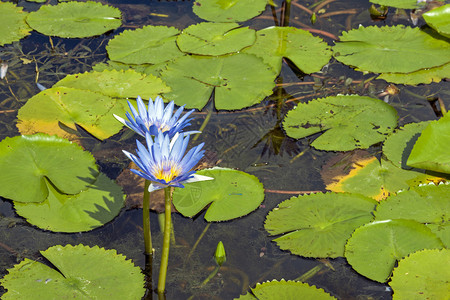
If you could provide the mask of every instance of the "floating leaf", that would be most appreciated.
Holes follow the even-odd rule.
[[[241,295],[240,297],[234,299],[245,300],[266,300],[279,299],[288,300],[305,299],[324,300],[337,299],[330,295],[323,290],[302,282],[294,281],[286,281],[283,279],[279,281],[274,280],[270,282],[260,283],[256,284],[255,288],[251,288],[251,292],[247,292],[245,295]]]
[[[122,71],[110,70],[112,71],[104,70],[106,71],[99,72],[93,71],[80,74],[69,75],[64,78],[55,84],[53,87],[65,87],[74,88],[82,90],[86,90],[103,94],[110,97],[131,98],[137,98],[137,96],[141,96],[144,98],[150,98],[154,99],[158,94],[169,92],[170,90],[162,81],[161,79],[151,75],[146,75],[132,70]]]
[[[420,1],[414,0],[370,0],[370,2],[385,6],[407,9],[413,9],[422,7],[423,5]]]
[[[216,56],[230,53],[237,52],[243,48],[252,45],[256,39],[256,35],[254,30],[247,27],[239,27],[239,24],[235,23],[219,23],[203,22],[201,23],[192,25],[182,31],[182,32],[177,39],[177,44],[181,51],[191,53],[203,55],[212,55]]]
[[[185,216],[190,217],[194,216],[211,203],[205,215],[205,219],[209,222],[216,221],[224,221],[234,219],[248,214],[258,208],[261,203],[264,199],[264,190],[262,185],[256,177],[241,171],[231,169],[215,167],[211,169],[199,170],[197,174],[211,177],[215,180],[187,184],[184,188],[175,189],[173,196],[173,203],[176,209]]]
[[[450,39],[450,21],[449,23],[450,15],[450,4],[447,4],[440,7],[431,10],[423,14],[423,17],[427,23],[429,25],[438,32]]]
[[[276,75],[269,66],[263,63],[261,59],[253,55],[247,54],[236,54],[232,55],[216,57],[191,55],[179,58],[168,65],[166,70],[161,73],[162,78],[172,90],[170,93],[165,94],[166,98],[173,100],[177,105],[182,105],[186,104],[186,108],[195,108],[200,109],[205,106],[214,90],[215,98],[214,97],[216,109],[232,110],[239,109],[259,103],[267,96],[272,94],[272,90],[275,86],[274,82]]]
[[[117,216],[124,205],[124,196],[119,186],[102,174],[100,174],[95,183],[86,190],[76,195],[68,195],[62,194],[49,185],[49,194],[47,199],[40,203],[24,203],[14,202],[14,206],[18,215],[26,218],[28,222],[42,229],[57,232],[76,232],[89,231],[95,228],[102,226]]]
[[[420,135],[421,131],[428,125],[428,122],[421,122],[417,123],[411,123],[404,126],[398,129],[385,140],[383,147],[383,154],[395,165],[402,168],[407,169],[411,169],[406,165],[406,161],[411,151],[413,146],[417,139]]]
[[[447,113],[446,115],[437,121],[431,122],[422,132],[415,144],[407,161],[407,165],[417,168],[419,168],[450,174],[450,158],[449,154],[450,136],[450,114]]]
[[[414,85],[421,84],[428,84],[434,82],[439,82],[445,78],[450,78],[450,62],[441,66],[424,69],[416,71],[409,73],[384,73],[377,77],[379,79],[383,79],[389,82],[400,84]]]
[[[265,223],[265,229],[272,235],[284,234],[274,240],[281,249],[290,251],[295,254],[307,257],[327,257],[336,258],[344,255],[344,247],[348,238],[356,228],[370,221],[373,217],[372,213],[377,202],[369,198],[355,194],[331,193],[325,194],[316,194],[294,197],[281,203],[273,210],[268,214]]]
[[[407,299],[411,300],[434,299],[448,299],[449,293],[449,287],[450,269],[447,267],[450,260],[450,250],[446,249],[439,250],[435,249],[430,250],[426,250],[418,251],[399,261],[398,266],[394,269],[391,281],[389,283],[393,290],[393,299]]]
[[[185,55],[178,48],[176,44],[176,40],[179,30],[173,27],[159,26],[146,26],[142,28],[134,30],[127,30],[116,36],[110,41],[106,47],[109,57],[111,60],[129,64],[156,64],[170,60],[180,56]]]
[[[256,43],[252,46],[243,50],[244,53],[251,53],[263,58],[264,62],[272,66],[277,75],[281,70],[283,56],[292,61],[300,70],[307,74],[320,71],[323,66],[328,63],[331,57],[331,52],[327,44],[321,39],[312,35],[307,31],[291,27],[270,27],[258,31]]]
[[[347,243],[345,249],[345,256],[350,265],[359,273],[373,280],[380,282],[386,282],[390,276],[396,262],[409,254],[419,250],[437,248],[441,249],[443,246],[439,238],[431,232],[431,230],[424,225],[412,220],[384,220],[370,223],[356,229]]]
[[[25,105],[21,107],[18,113],[18,122],[17,127],[22,134],[29,134],[37,132],[44,132],[50,134],[56,134],[63,137],[73,137],[61,128],[59,122],[76,131],[75,123],[82,127],[91,134],[99,139],[105,139],[119,132],[122,126],[113,116],[113,114],[121,115],[125,109],[126,105],[126,100],[115,100],[107,96],[89,91],[63,87],[58,87],[45,90],[29,99]]]
[[[20,202],[42,202],[47,198],[50,184],[54,186],[60,191],[67,194],[76,194],[88,188],[96,179],[98,172],[95,160],[90,153],[83,151],[81,147],[64,139],[54,136],[49,136],[45,134],[38,134],[30,136],[19,136],[11,138],[5,138],[0,144],[0,186],[0,196]]]
[[[288,136],[298,139],[309,136],[316,133],[323,132],[311,145],[317,149],[331,151],[346,151],[361,148],[367,148],[376,143],[383,141],[389,133],[393,131],[397,124],[397,114],[394,108],[380,100],[368,97],[353,95],[347,95],[345,96],[335,96],[313,100],[308,103],[301,103],[287,114],[283,123],[283,127]]]
[[[429,68],[445,64],[450,61],[450,43],[444,40],[435,38],[426,32],[417,28],[406,27],[402,25],[391,27],[386,26],[382,27],[373,26],[365,27],[361,27],[343,33],[339,40],[333,48],[335,58],[345,64],[357,67],[360,71],[366,71],[382,73],[406,73],[415,71],[420,69]]]
[[[28,14],[28,13],[23,11],[22,7],[17,7],[15,4],[6,2],[0,2],[0,14],[2,17],[2,26],[0,26],[0,46],[17,41],[21,39],[30,34],[31,28],[26,24],[25,20]]]
[[[268,0],[195,0],[193,7],[193,12],[202,19],[215,22],[242,22],[257,16],[264,10]]]
[[[27,23],[35,30],[46,35],[67,38],[79,38],[100,35],[106,32],[117,28],[121,26],[121,14],[120,10],[114,7],[91,1],[81,2],[72,1],[65,3],[60,3],[57,5],[42,5],[38,11],[30,13],[27,18]]]
[[[377,206],[375,214],[375,220],[396,219],[410,219],[426,225],[439,237],[446,246],[450,246],[450,185],[446,184],[437,185],[431,184],[429,185],[414,187],[407,191],[403,191],[394,196],[389,197]]]
[[[144,276],[134,264],[123,255],[117,254],[116,250],[106,250],[97,246],[89,247],[80,244],[76,246],[69,245],[63,246],[59,245],[51,247],[40,253],[53,265],[54,269],[40,262],[34,261],[27,258],[13,267],[1,281],[4,288],[8,290],[1,298],[5,300],[14,299],[67,299],[71,298],[84,299],[140,299],[145,295],[144,282]]]

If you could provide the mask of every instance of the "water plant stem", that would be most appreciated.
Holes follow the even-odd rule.
[[[164,232],[162,253],[161,260],[159,276],[157,289],[158,295],[162,295],[165,291],[165,287],[167,271],[169,254],[170,243],[171,227],[171,212],[172,190],[171,186],[164,189],[165,193],[165,219]]]
[[[291,5],[291,0],[285,0],[283,3],[283,14],[281,15],[282,19],[280,23],[281,23],[280,25],[284,27],[287,26],[289,26],[290,15]]]
[[[153,256],[153,252],[151,235],[150,220],[150,194],[148,190],[149,184],[150,186],[150,182],[149,180],[145,180],[144,188],[143,205],[143,226],[144,236],[145,250],[145,254],[148,255]]]
[[[213,110],[211,109],[210,108],[200,128],[198,128],[200,129],[198,130],[202,132],[206,126],[209,121],[211,117],[212,113]],[[192,140],[195,141],[197,140],[201,133],[197,133]]]
[[[221,266],[217,265],[207,278],[201,283],[200,288],[204,286],[213,278],[215,277],[218,272],[220,268],[220,267]]]
[[[198,238],[193,246],[190,251],[185,261],[185,263],[188,262],[193,253],[197,247],[199,243],[205,234],[207,230],[208,230],[212,223],[208,223],[205,227],[201,234]]]

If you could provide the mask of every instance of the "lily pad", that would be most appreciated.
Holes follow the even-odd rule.
[[[8,290],[1,298],[5,300],[12,299],[67,299],[71,298],[84,299],[140,299],[145,295],[144,282],[144,276],[134,264],[123,255],[117,254],[116,250],[106,250],[97,246],[89,247],[80,244],[76,246],[69,245],[63,246],[59,245],[51,247],[40,253],[51,263],[54,269],[40,262],[34,261],[27,258],[9,270],[7,275],[0,281],[4,288]]]
[[[424,69],[416,71],[409,73],[385,73],[381,74],[376,78],[386,80],[387,82],[391,82],[399,84],[415,85],[422,84],[428,84],[434,82],[439,82],[443,79],[450,78],[450,62],[441,66]]]
[[[215,167],[214,168],[197,171],[197,174],[211,177],[215,180],[187,184],[184,188],[176,188],[173,194],[173,204],[178,211],[185,216],[192,217],[196,215],[210,203],[205,215],[205,220],[209,222],[216,221],[225,221],[241,217],[248,214],[258,208],[261,203],[264,199],[264,190],[262,185],[256,177],[241,171],[231,169]]]
[[[53,87],[65,87],[74,88],[82,90],[86,90],[103,94],[110,97],[131,98],[137,98],[138,95],[147,98],[153,98],[162,93],[169,92],[170,90],[161,79],[151,75],[147,75],[131,70],[124,71],[108,70],[100,72],[93,71],[80,74],[69,75],[56,83]]]
[[[53,185],[60,191],[67,194],[76,194],[88,188],[96,179],[98,172],[95,160],[89,152],[85,152],[80,146],[63,139],[56,136],[49,136],[45,134],[38,134],[30,136],[19,136],[11,138],[5,138],[0,144],[0,186],[0,196],[20,202],[41,202],[45,200],[49,193],[49,185]]]
[[[17,41],[29,35],[32,29],[28,26],[25,20],[28,14],[28,13],[23,11],[22,7],[17,7],[15,4],[7,2],[0,2],[0,14],[2,17],[2,26],[0,26],[0,46]]]
[[[393,299],[407,299],[411,300],[434,299],[446,299],[449,295],[449,288],[450,268],[447,267],[450,260],[450,249],[444,249],[440,250],[434,249],[428,249],[426,250],[418,251],[399,261],[398,266],[394,269],[391,281],[389,283],[394,292]]]
[[[344,255],[344,247],[347,240],[355,229],[373,219],[372,213],[376,205],[376,201],[362,195],[342,193],[334,193],[320,194],[322,193],[295,197],[284,201],[268,214],[265,223],[265,229],[272,235],[284,234],[274,240],[281,249],[290,251],[295,254],[307,257],[318,257],[323,258],[327,257],[336,258]]]
[[[251,288],[251,292],[247,292],[245,295],[241,295],[240,297],[234,299],[247,300],[269,300],[276,299],[291,300],[304,299],[325,300],[336,299],[336,298],[327,293],[322,289],[317,288],[306,283],[295,281],[286,281],[283,279],[279,281],[275,280],[270,282],[260,283],[256,284],[255,288]]]
[[[416,251],[424,249],[443,248],[442,241],[424,225],[412,220],[384,220],[369,223],[356,229],[347,243],[345,249],[345,256],[350,265],[359,273],[373,280],[380,282],[386,282],[389,278],[394,267],[397,261]]]
[[[62,194],[49,185],[49,194],[47,199],[40,203],[24,203],[14,202],[14,206],[18,215],[26,218],[28,222],[42,229],[57,232],[78,232],[89,231],[98,227],[102,226],[116,217],[124,205],[124,196],[119,186],[118,186],[104,174],[99,174],[97,181],[86,190],[76,195],[70,195]]]
[[[450,158],[449,154],[450,136],[450,114],[447,113],[446,115],[437,121],[431,122],[422,132],[415,144],[407,161],[407,165],[417,168],[419,168],[450,174]]]
[[[447,247],[450,247],[450,185],[446,184],[441,184],[437,186],[433,184],[415,187],[407,191],[403,191],[394,196],[389,197],[377,206],[375,214],[375,220],[396,219],[407,219],[414,220],[427,226],[438,236]]]
[[[435,38],[426,32],[416,27],[414,28],[399,25],[392,27],[385,26],[383,27],[372,26],[366,27],[361,27],[343,33],[339,40],[333,48],[335,58],[345,64],[357,67],[360,71],[365,71],[381,73],[406,73],[442,65],[450,62],[450,43],[444,40]]]
[[[85,2],[80,2],[72,1],[65,3],[60,3],[57,5],[42,5],[38,11],[30,13],[27,18],[27,23],[35,30],[46,35],[67,38],[78,38],[96,36],[117,28],[121,26],[121,13],[119,9],[96,2],[89,1]]]
[[[146,26],[142,28],[134,30],[127,30],[116,36],[110,41],[106,47],[109,57],[111,60],[128,64],[156,64],[174,59],[185,54],[179,50],[176,44],[176,39],[179,31],[176,27],[158,26]]]
[[[161,73],[161,77],[172,90],[170,93],[166,93],[165,97],[172,100],[179,106],[186,104],[186,108],[193,108],[202,109],[207,103],[213,91],[215,96],[214,99],[216,109],[233,110],[239,109],[259,103],[267,96],[272,95],[272,90],[275,86],[274,82],[276,75],[269,66],[263,63],[262,59],[250,54],[236,54],[232,55],[216,57],[194,55],[182,57],[167,65],[167,69]]]
[[[182,32],[177,39],[177,44],[181,51],[201,55],[212,55],[217,56],[237,52],[243,48],[251,45],[255,42],[256,38],[255,30],[244,27],[239,27],[239,24],[235,23],[221,23],[203,22],[201,23],[192,25],[182,31]]]
[[[440,7],[431,10],[423,14],[423,17],[427,23],[429,25],[438,32],[443,35],[450,38],[450,21],[449,23],[450,15],[450,4],[447,4]]]
[[[335,96],[313,100],[308,103],[301,103],[287,114],[283,123],[283,127],[288,136],[298,139],[322,132],[324,133],[314,141],[310,144],[317,149],[331,151],[347,151],[360,148],[367,148],[376,143],[383,141],[387,135],[391,133],[397,125],[397,114],[394,108],[380,100],[368,97],[353,95],[348,95],[344,96]]]
[[[370,0],[370,2],[381,5],[399,8],[408,9],[414,9],[419,8],[424,6],[424,4],[419,1],[415,0]]]
[[[281,71],[283,56],[292,61],[300,70],[307,74],[316,72],[321,70],[324,65],[328,63],[331,57],[331,52],[327,44],[321,39],[312,35],[307,31],[291,27],[270,27],[258,31],[257,36],[256,43],[252,46],[243,50],[244,53],[250,53],[263,58],[264,62],[272,66],[277,74]]]
[[[104,95],[90,91],[64,87],[57,87],[45,90],[29,99],[25,105],[19,109],[17,127],[22,134],[30,134],[38,132],[44,132],[50,134],[56,134],[63,137],[73,138],[73,136],[61,128],[60,123],[76,131],[75,123],[82,127],[91,134],[97,138],[103,140],[115,134],[121,130],[122,126],[113,116],[113,114],[121,115],[126,108],[126,100],[116,100]]]
[[[267,0],[195,0],[193,7],[193,12],[202,19],[215,22],[242,22],[257,16],[263,12],[267,4]]]

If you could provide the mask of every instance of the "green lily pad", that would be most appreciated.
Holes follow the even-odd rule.
[[[251,288],[251,292],[247,292],[245,295],[241,295],[240,297],[234,299],[245,300],[269,300],[276,299],[291,300],[304,299],[325,300],[336,299],[336,298],[327,293],[322,289],[317,288],[306,283],[295,281],[286,281],[282,278],[280,281],[274,280],[270,282],[260,283],[256,284],[255,288]]]
[[[257,16],[263,12],[267,4],[267,0],[195,0],[193,7],[193,12],[202,19],[215,22],[242,22]]]
[[[96,2],[89,1],[85,2],[80,2],[72,1],[65,3],[60,3],[57,5],[42,5],[38,11],[30,13],[27,18],[27,23],[35,30],[46,35],[67,38],[78,38],[96,36],[117,28],[121,26],[121,13],[119,9]]]
[[[388,197],[377,206],[375,214],[375,220],[396,219],[407,219],[414,220],[425,225],[430,228],[432,232],[436,234],[447,247],[450,247],[450,185],[446,184],[437,185],[431,184],[412,188],[410,190],[401,192],[396,195]]]
[[[116,217],[124,205],[124,196],[120,187],[103,174],[100,174],[95,183],[86,190],[76,195],[70,195],[62,194],[56,190],[50,185],[48,198],[44,201],[40,203],[24,203],[14,202],[14,206],[18,215],[26,218],[28,222],[42,229],[57,232],[78,232],[89,231],[98,227],[102,226]]]
[[[291,27],[270,27],[258,31],[256,43],[252,46],[243,50],[244,53],[250,53],[263,58],[264,62],[272,66],[277,74],[281,71],[283,56],[292,61],[300,70],[307,74],[316,72],[321,70],[324,65],[328,63],[331,57],[331,52],[327,44],[321,39],[312,35],[307,31]]]
[[[272,235],[284,234],[274,240],[281,249],[290,251],[295,254],[307,257],[319,257],[323,258],[327,257],[336,258],[344,255],[344,247],[348,238],[356,228],[370,221],[373,217],[372,213],[376,205],[376,201],[362,195],[342,193],[333,193],[321,194],[322,193],[302,196],[294,197],[281,203],[273,210],[268,214],[265,223],[265,229]]]
[[[389,82],[400,84],[414,85],[423,84],[428,84],[434,82],[439,82],[443,79],[450,78],[450,62],[441,66],[424,69],[416,71],[409,73],[384,73],[377,77],[379,79],[383,79]]]
[[[447,267],[450,260],[450,249],[444,249],[440,250],[434,249],[428,249],[426,250],[418,251],[399,261],[398,266],[394,269],[391,281],[389,283],[394,292],[393,299],[407,299],[411,300],[434,299],[448,299],[450,292],[449,288],[450,268]]]
[[[381,5],[399,8],[408,9],[414,9],[419,8],[424,6],[425,5],[416,0],[370,0],[370,2]]]
[[[235,23],[221,23],[203,22],[201,23],[192,25],[182,31],[182,32],[177,39],[177,44],[181,51],[201,55],[212,55],[217,56],[240,51],[243,48],[251,45],[255,42],[256,38],[255,30],[244,27],[239,27],[239,24]]]
[[[0,46],[17,41],[29,35],[32,29],[28,26],[25,20],[28,14],[28,13],[23,11],[22,7],[17,7],[15,4],[6,2],[0,2],[0,14],[2,17],[2,26],[0,26]]]
[[[250,54],[236,54],[232,55],[216,57],[191,55],[179,58],[168,65],[166,70],[162,71],[161,77],[172,90],[170,93],[166,93],[165,97],[172,100],[179,106],[186,104],[186,108],[193,108],[202,109],[207,103],[213,91],[215,95],[214,100],[216,109],[233,110],[239,109],[259,103],[267,96],[272,95],[272,90],[275,86],[274,82],[276,75],[269,66],[263,63],[262,59]]]
[[[152,75],[159,78],[160,73],[162,69],[165,69],[166,64],[165,62],[156,64],[127,64],[119,62],[109,60],[109,61],[98,63],[92,66],[93,71],[101,72],[106,70],[113,71],[111,70],[122,71],[133,70],[139,73],[148,75]]]
[[[443,35],[449,38],[450,38],[450,21],[449,23],[450,15],[450,4],[447,4],[440,7],[434,9],[423,14],[423,17],[427,23],[429,25],[438,32]]]
[[[60,191],[67,194],[76,194],[88,188],[96,179],[98,172],[94,157],[88,152],[83,151],[81,147],[75,144],[56,136],[49,136],[45,134],[38,134],[30,136],[19,136],[11,138],[5,138],[0,144],[0,186],[0,196],[20,202],[41,202],[45,200],[49,193],[49,184],[53,185]]]
[[[140,299],[145,295],[144,282],[144,276],[134,264],[123,255],[117,254],[116,250],[106,250],[97,246],[89,247],[80,244],[76,246],[69,245],[63,246],[59,245],[51,247],[40,253],[51,263],[54,268],[48,266],[40,262],[31,260],[27,258],[9,270],[7,275],[0,281],[4,288],[8,290],[1,298],[5,300],[12,299],[67,299],[71,298],[82,299]]]
[[[369,223],[356,229],[347,243],[345,247],[345,256],[348,262],[358,273],[378,282],[386,282],[389,278],[394,267],[397,261],[416,251],[424,249],[443,248],[442,241],[424,225],[412,220],[384,220]]]
[[[450,114],[447,113],[446,115],[437,121],[433,121],[424,129],[414,145],[414,146],[407,161],[407,165],[417,168],[419,168],[450,174],[450,158],[449,154],[450,136]]]
[[[386,26],[382,27],[373,26],[365,27],[361,27],[343,33],[339,40],[333,48],[335,58],[345,64],[357,67],[360,71],[365,71],[381,73],[406,73],[442,65],[450,62],[450,43],[444,40],[435,38],[431,35],[417,28],[406,27],[402,25],[391,27]]]
[[[72,138],[71,134],[61,128],[59,122],[76,131],[75,123],[82,127],[91,134],[97,138],[103,140],[115,134],[121,130],[122,126],[113,116],[113,114],[121,115],[125,109],[126,105],[126,100],[116,100],[104,95],[90,91],[64,87],[58,87],[45,90],[29,99],[25,105],[19,109],[17,127],[22,134],[31,134],[37,132],[44,132],[50,134],[56,134],[63,137]]]
[[[262,185],[256,177],[241,171],[231,169],[215,167],[215,168],[197,171],[197,174],[212,177],[214,180],[186,184],[184,188],[176,188],[173,194],[173,204],[178,211],[185,216],[192,217],[197,214],[209,204],[205,217],[208,222],[229,220],[241,217],[248,214],[258,208],[261,203],[264,199],[264,190]]]
[[[156,26],[146,26],[142,28],[134,30],[127,30],[116,36],[110,41],[106,47],[109,57],[111,60],[128,64],[156,64],[174,59],[185,54],[179,50],[176,44],[176,39],[179,31],[176,27]]]
[[[131,70],[124,71],[108,70],[100,72],[93,71],[80,74],[69,75],[56,83],[53,87],[65,87],[74,88],[82,90],[86,90],[103,94],[110,97],[131,98],[137,98],[137,96],[141,96],[145,98],[153,98],[162,93],[169,92],[170,90],[161,79],[151,75],[147,75]]]
[[[423,129],[427,126],[429,122],[421,122],[417,123],[412,123],[408,124],[398,129],[392,134],[384,141],[383,150],[383,154],[395,165],[404,169],[411,169],[406,164],[407,159],[409,156],[413,146]]]
[[[348,95],[344,96],[335,96],[313,100],[308,103],[301,103],[295,108],[288,113],[283,122],[283,127],[288,136],[298,139],[322,132],[324,133],[314,141],[310,144],[317,149],[331,151],[347,151],[360,148],[361,149],[367,148],[376,143],[383,141],[387,135],[391,133],[397,125],[397,114],[394,108],[381,100],[363,96],[353,95]]]

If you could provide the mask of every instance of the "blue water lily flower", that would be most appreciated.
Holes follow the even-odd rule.
[[[128,104],[132,114],[128,112],[126,114],[128,121],[114,114],[116,119],[129,128],[144,137],[148,131],[150,135],[157,136],[159,131],[168,134],[171,139],[177,132],[181,132],[185,127],[190,125],[188,117],[194,110],[188,111],[184,116],[180,117],[184,109],[184,105],[182,106],[173,114],[174,106],[173,100],[164,107],[163,99],[158,95],[153,103],[152,99],[149,99],[148,109],[145,105],[140,96],[138,96],[137,101],[138,111],[128,100]],[[195,133],[199,133],[199,131],[189,131],[182,134],[186,135]]]
[[[123,150],[126,156],[134,162],[141,170],[130,169],[132,172],[150,181],[149,192],[164,188],[170,186],[179,187],[183,187],[185,183],[207,180],[212,180],[213,178],[196,174],[193,169],[203,156],[204,152],[202,149],[204,143],[194,147],[185,154],[187,146],[189,142],[189,135],[183,136],[177,133],[171,140],[168,135],[161,132],[153,139],[148,131],[146,137],[147,148],[137,140],[137,156]]]

